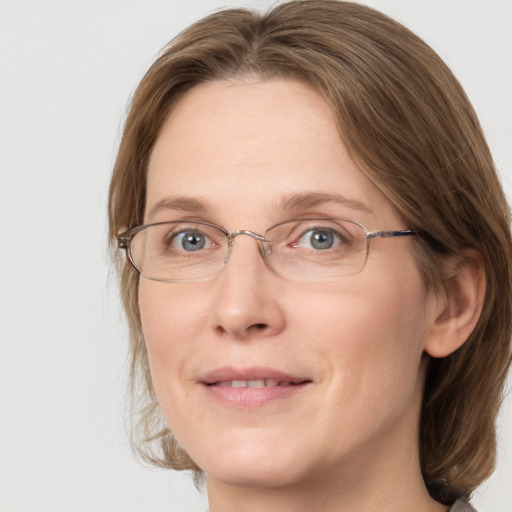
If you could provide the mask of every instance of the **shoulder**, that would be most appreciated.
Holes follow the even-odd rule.
[[[477,512],[466,500],[462,499],[461,499],[454,503],[454,504],[449,510],[448,512]]]

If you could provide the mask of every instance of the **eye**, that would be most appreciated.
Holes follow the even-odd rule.
[[[338,233],[331,229],[323,228],[313,228],[303,234],[293,246],[298,246],[316,250],[326,250],[339,245],[342,243],[341,237]]]
[[[196,230],[186,230],[172,236],[171,245],[176,249],[181,251],[190,252],[198,251],[207,247],[211,247],[212,245],[210,238],[200,231]]]

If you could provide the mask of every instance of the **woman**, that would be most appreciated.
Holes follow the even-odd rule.
[[[114,171],[110,195],[110,235],[130,256],[121,266],[122,294],[132,334],[132,376],[138,452],[147,460],[170,468],[195,470],[197,478],[205,477],[211,511],[296,510],[436,510],[473,510],[467,501],[475,487],[492,473],[495,449],[494,423],[510,358],[511,296],[509,212],[476,116],[458,82],[437,55],[407,29],[374,10],[348,2],[308,1],[281,4],[264,16],[242,10],[226,10],[198,22],[173,41],[147,73],[133,98]]]

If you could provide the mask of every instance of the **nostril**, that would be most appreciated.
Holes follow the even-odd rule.
[[[259,330],[262,330],[266,328],[267,326],[266,324],[262,323],[258,323],[254,325],[255,328]]]

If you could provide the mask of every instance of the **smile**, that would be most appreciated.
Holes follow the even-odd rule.
[[[216,382],[209,385],[215,386],[237,388],[263,388],[267,387],[290,386],[301,384],[299,383],[287,381],[281,381],[274,379],[258,379],[254,380],[236,380]]]
[[[276,369],[265,367],[259,367],[240,369],[229,367],[222,367],[209,372],[202,376],[200,383],[210,399],[223,406],[233,408],[252,409],[256,407],[266,406],[273,402],[289,399],[307,388],[314,382],[310,379],[288,374]]]

